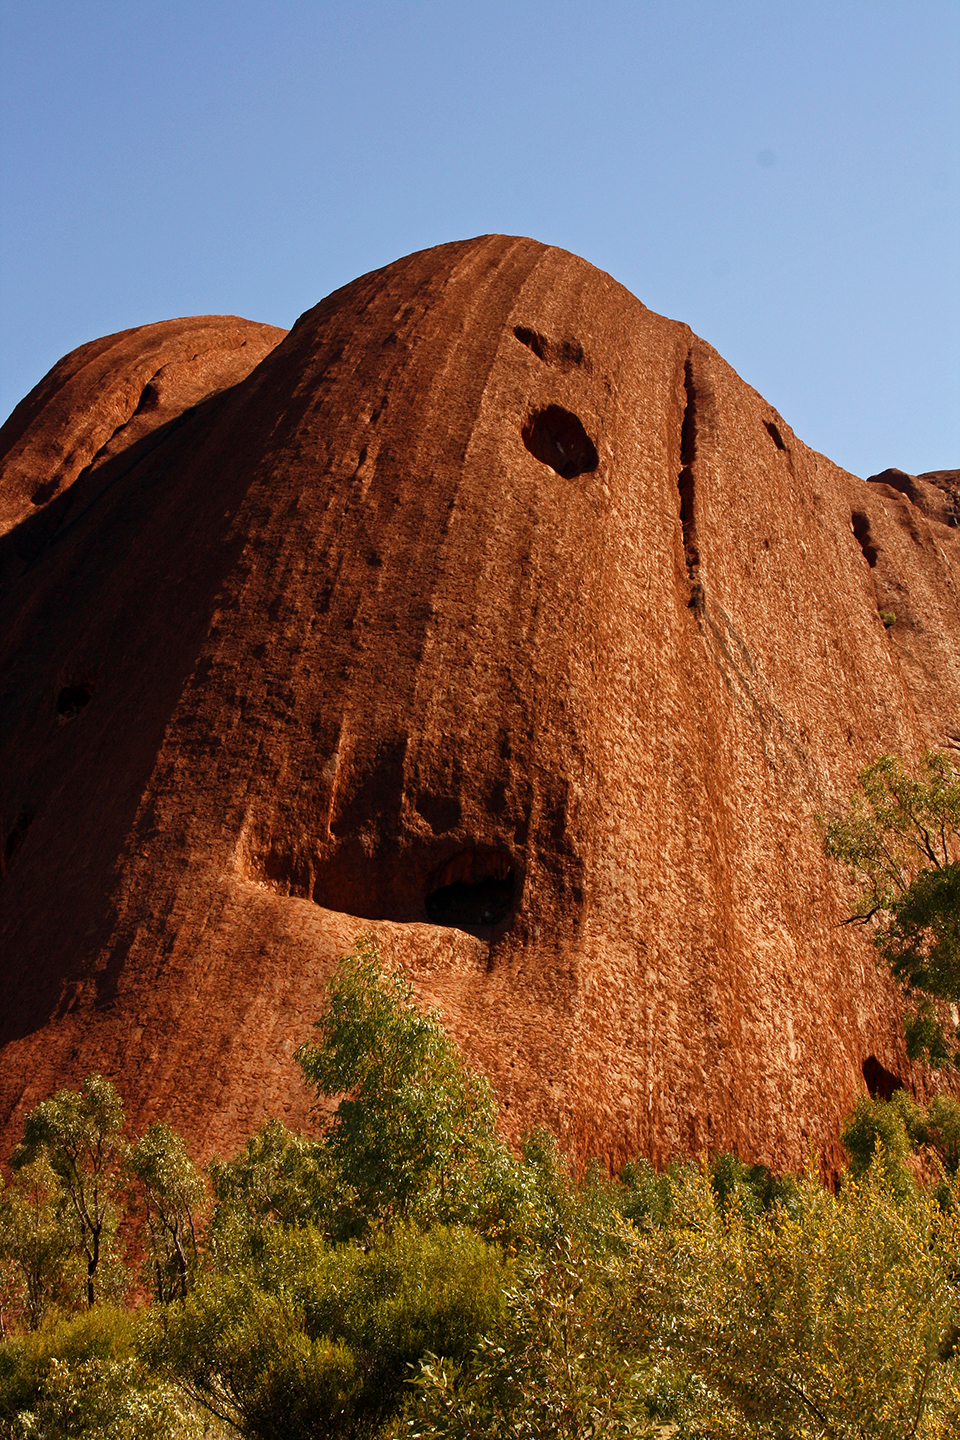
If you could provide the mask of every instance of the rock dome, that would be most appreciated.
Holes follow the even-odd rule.
[[[960,745],[960,564],[956,474],[861,481],[805,447],[783,419],[687,326],[658,316],[586,261],[527,239],[489,236],[416,253],[333,293],[284,332],[229,317],[170,321],[92,343],[60,361],[0,431],[0,826],[0,1119],[9,1149],[27,1110],[51,1090],[97,1069],[115,1078],[135,1126],[166,1118],[203,1153],[230,1150],[268,1113],[303,1125],[310,1103],[291,1055],[311,1029],[333,961],[366,928],[495,1083],[510,1134],[541,1121],[575,1154],[608,1161],[727,1147],[775,1165],[800,1165],[812,1147],[834,1164],[840,1116],[877,1073],[925,1086],[906,1060],[895,993],[861,931],[842,925],[850,895],[822,851],[816,815],[843,804],[860,767],[880,752]]]

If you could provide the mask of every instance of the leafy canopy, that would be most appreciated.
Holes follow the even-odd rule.
[[[908,773],[898,758],[884,754],[861,772],[846,815],[833,818],[825,827],[825,853],[847,866],[861,888],[853,920],[876,923],[875,943],[880,954],[915,1001],[915,1011],[907,1026],[908,1048],[913,1059],[925,1053],[933,1064],[960,1063],[960,1036],[955,1013],[935,1008],[937,1000],[955,1008],[960,1001],[960,766],[944,753],[926,752],[915,776]]]
[[[79,1243],[86,1260],[86,1295],[88,1307],[94,1306],[101,1284],[101,1260],[109,1256],[116,1225],[117,1162],[125,1154],[123,1104],[113,1084],[98,1074],[87,1077],[79,1092],[65,1089],[41,1103],[26,1117],[23,1140],[10,1159],[15,1170],[44,1158],[64,1188],[74,1220]]]
[[[327,1006],[316,1026],[319,1043],[302,1045],[296,1057],[307,1082],[313,1085],[320,1100],[338,1099],[334,1113],[326,1119],[320,1150],[353,1200],[353,1230],[371,1221],[387,1224],[412,1216],[421,1224],[466,1218],[481,1205],[487,1177],[507,1156],[495,1131],[496,1110],[492,1089],[484,1077],[466,1065],[435,1011],[422,1012],[414,1002],[412,988],[402,975],[384,970],[372,940],[360,936],[354,953],[342,959],[329,985]]]

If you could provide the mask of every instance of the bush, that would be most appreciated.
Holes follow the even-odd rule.
[[[509,1269],[497,1251],[471,1232],[443,1227],[424,1233],[407,1226],[377,1237],[368,1249],[353,1241],[331,1246],[314,1227],[275,1231],[265,1236],[261,1259],[238,1275],[214,1275],[199,1283],[191,1296],[154,1319],[148,1350],[152,1363],[218,1416],[256,1438],[351,1436],[371,1430],[397,1408],[409,1370],[429,1351],[462,1358],[485,1332],[498,1326]]]
[[[109,1306],[97,1306],[80,1316],[62,1320],[0,1345],[0,1435],[6,1440],[26,1440],[30,1437],[57,1440],[96,1436],[109,1440],[169,1440],[203,1433],[175,1390],[148,1373],[137,1358],[137,1321],[129,1312]]]
[[[886,1168],[875,1161],[858,1181],[849,1179],[834,1196],[811,1170],[798,1183],[789,1212],[783,1205],[759,1215],[735,1204],[719,1205],[707,1170],[685,1172],[675,1189],[670,1226],[648,1228],[638,1249],[634,1273],[632,1330],[639,1351],[646,1347],[699,1382],[686,1399],[686,1423],[708,1425],[710,1436],[772,1435],[823,1436],[886,1440],[912,1435],[946,1440],[960,1423],[960,1368],[951,1343],[960,1315],[957,1263],[960,1227],[956,1203],[944,1210],[931,1188],[891,1189]]]

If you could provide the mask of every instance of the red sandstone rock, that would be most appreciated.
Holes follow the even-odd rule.
[[[231,317],[207,316],[143,326],[88,343],[62,359],[14,411],[0,431],[3,477],[0,486],[0,534],[75,482],[78,476],[154,431],[204,399],[242,380],[283,337],[286,331]]]
[[[844,803],[860,767],[880,751],[960,744],[959,530],[900,485],[863,483],[805,447],[773,409],[685,326],[653,314],[613,280],[565,251],[496,235],[420,253],[352,283],[304,315],[287,337],[237,321],[171,322],[255,340],[263,356],[252,373],[217,371],[214,396],[150,431],[107,440],[159,368],[158,325],[85,348],[63,362],[15,414],[0,494],[12,527],[2,541],[0,811],[9,860],[0,890],[0,1115],[7,1145],[39,1097],[97,1067],[116,1077],[136,1126],[168,1118],[204,1152],[232,1147],[268,1113],[303,1124],[309,1103],[291,1054],[309,1032],[333,961],[366,926],[496,1084],[510,1132],[543,1120],[577,1156],[654,1156],[725,1146],[777,1165],[800,1165],[811,1146],[835,1162],[839,1119],[862,1088],[865,1061],[924,1089],[905,1056],[895,994],[863,934],[842,925],[850,895],[822,853],[815,815]]]

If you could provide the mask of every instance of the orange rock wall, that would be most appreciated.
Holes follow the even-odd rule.
[[[887,484],[867,485],[806,448],[773,410],[685,326],[658,316],[585,261],[532,241],[494,236],[425,251],[356,281],[305,314],[288,335],[235,320],[173,321],[93,344],[65,359],[14,415],[0,495],[9,526],[0,543],[0,814],[10,854],[0,890],[0,1118],[9,1144],[29,1106],[96,1067],[116,1077],[136,1125],[169,1118],[204,1152],[232,1147],[267,1113],[304,1124],[309,1101],[291,1057],[317,1015],[328,970],[361,927],[373,930],[389,963],[402,965],[499,1090],[510,1134],[541,1120],[581,1159],[730,1147],[777,1165],[800,1165],[811,1147],[835,1164],[839,1119],[861,1089],[868,1055],[924,1092],[928,1077],[907,1065],[895,997],[863,934],[841,924],[850,895],[821,850],[815,814],[842,805],[860,767],[879,752],[960,743],[959,534],[951,514]],[[172,371],[166,410],[135,390],[183,361],[185,326],[219,338],[209,373]]]

